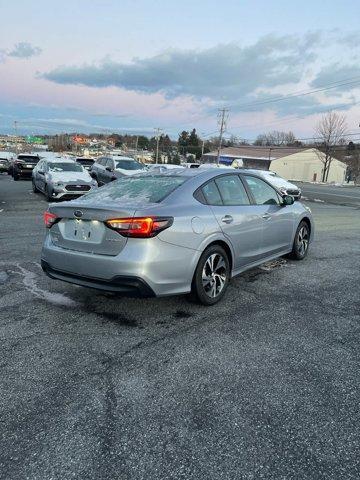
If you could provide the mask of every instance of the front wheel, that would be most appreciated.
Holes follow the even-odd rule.
[[[205,250],[200,259],[195,272],[192,284],[192,291],[197,300],[204,305],[213,305],[219,301],[224,295],[230,279],[230,266],[228,257],[224,249],[217,245],[213,245]]]
[[[38,188],[37,188],[34,180],[32,180],[32,188],[34,193],[38,193],[39,192]]]
[[[49,202],[53,201],[50,190],[49,189],[47,185],[46,184],[44,191],[45,196],[47,201]]]
[[[308,223],[306,221],[302,221],[297,228],[293,244],[293,248],[290,254],[290,258],[297,260],[301,260],[305,258],[308,252],[310,237],[310,231]]]

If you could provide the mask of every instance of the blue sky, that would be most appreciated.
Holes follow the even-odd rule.
[[[251,139],[259,133],[273,129],[292,129],[299,136],[310,136],[320,115],[327,110],[336,109],[346,115],[350,131],[355,131],[359,124],[360,92],[360,31],[358,25],[360,6],[357,1],[234,1],[152,1],[138,0],[113,1],[11,1],[0,0],[0,132],[11,132],[14,120],[19,121],[19,130],[24,133],[52,133],[70,131],[113,131],[151,134],[157,125],[174,136],[181,130],[196,127],[199,132],[210,133],[217,129],[216,112],[219,107],[229,106],[228,134]],[[317,89],[343,80],[346,85],[309,95],[292,97],[285,101],[268,102],[281,96]]]

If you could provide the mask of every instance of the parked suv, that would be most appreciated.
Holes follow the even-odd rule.
[[[24,178],[31,178],[33,169],[37,164],[41,158],[37,154],[25,153],[21,153],[23,154],[18,154],[16,159],[13,164],[11,173],[15,181]]]
[[[101,157],[96,160],[91,169],[91,175],[97,182],[99,186],[106,184],[121,177],[133,175],[139,173],[144,173],[146,169],[145,165],[129,157],[114,155],[111,156]]]
[[[92,166],[93,165],[95,161],[94,158],[84,157],[77,157],[76,160],[76,162],[82,165],[86,170],[90,171]]]
[[[13,153],[9,152],[0,151],[0,173],[4,173],[5,172],[9,173],[9,170],[12,163],[13,157],[15,156]]]

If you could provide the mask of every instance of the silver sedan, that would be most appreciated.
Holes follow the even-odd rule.
[[[297,260],[304,260],[314,233],[314,226],[310,210],[300,202],[294,203],[293,197],[282,194],[256,173],[243,170],[239,172],[226,169],[181,169],[159,174],[146,173],[120,179],[77,200],[59,205],[51,204],[44,216],[47,232],[41,256],[43,270],[52,278],[88,287],[131,295],[156,296],[191,293],[203,304],[211,305],[222,299],[231,278],[264,262],[286,254]]]
[[[56,156],[40,160],[32,172],[32,184],[34,193],[41,192],[45,195],[48,201],[66,199],[76,198],[92,190],[97,188],[97,182],[92,178],[87,170],[81,165],[70,159]]]

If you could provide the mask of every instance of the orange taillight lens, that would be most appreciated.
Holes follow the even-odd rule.
[[[51,226],[59,220],[59,217],[57,215],[47,211],[45,211],[43,215],[44,223],[47,228],[51,228]]]

